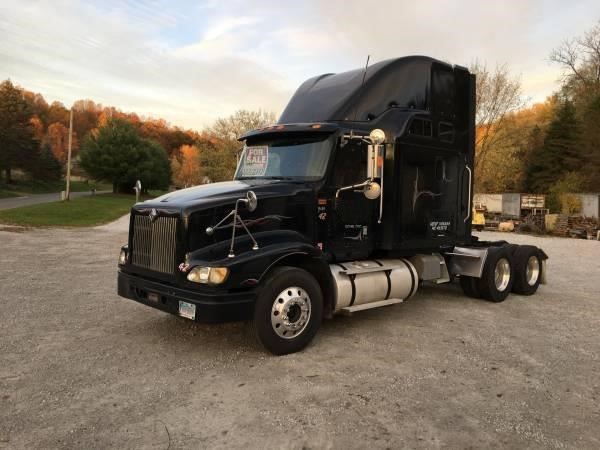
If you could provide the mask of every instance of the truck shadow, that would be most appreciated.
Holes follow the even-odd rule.
[[[187,357],[203,357],[226,354],[261,356],[270,356],[255,340],[248,322],[234,322],[215,324],[198,323],[164,313],[159,313],[154,318],[137,323],[139,325],[131,329],[131,333],[155,342],[166,350],[171,349]],[[481,303],[481,301],[465,297],[456,283],[441,286],[425,285],[421,287],[414,297],[401,304],[359,312],[349,316],[335,315],[331,320],[324,320],[315,341],[305,352],[327,344],[327,340],[357,338],[365,334],[373,335],[378,330],[384,330],[389,327],[415,326],[426,325],[431,318],[430,309],[437,309],[445,303],[453,304],[452,308],[463,308],[473,303]]]
[[[366,310],[348,316],[342,315],[335,315],[332,320],[324,320],[321,331],[334,334],[346,334],[346,330],[353,332],[361,330],[367,327],[393,326],[419,322],[425,323],[432,319],[431,314],[431,309],[438,309],[448,304],[458,308],[463,308],[483,301],[466,297],[458,284],[454,283],[440,285],[422,285],[414,296],[400,304]]]

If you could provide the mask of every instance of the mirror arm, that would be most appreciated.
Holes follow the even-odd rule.
[[[340,188],[336,191],[335,198],[339,198],[339,194],[343,191],[352,190],[364,187],[368,185],[372,182],[372,179],[368,179],[362,183],[353,185],[347,186]]]

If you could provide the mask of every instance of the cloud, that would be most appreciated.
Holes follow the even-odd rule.
[[[193,46],[174,49],[157,42],[156,33],[172,21],[171,16],[164,14],[154,21],[145,9],[137,10],[136,15],[124,17],[120,8],[108,14],[93,6],[64,2],[56,7],[42,1],[28,6],[4,4],[0,8],[0,78],[7,77],[29,89],[39,91],[50,100],[58,99],[68,105],[78,98],[88,98],[142,114],[163,117],[175,124],[198,128],[210,123],[217,117],[229,114],[239,108],[260,108],[280,111],[290,93],[288,88],[282,87],[280,75],[227,49],[233,48],[229,35],[232,28],[251,23],[250,19],[221,22],[221,27],[207,27],[209,40],[195,45],[214,49],[205,52],[205,58],[191,58]],[[219,49],[219,41],[225,42]]]
[[[220,37],[234,30],[247,26],[252,25],[257,23],[257,19],[250,17],[226,17],[211,25],[208,29],[204,34],[204,40],[212,40]]]
[[[505,62],[522,78],[525,94],[539,101],[555,89],[560,69],[547,63],[547,54],[563,39],[580,33],[595,23],[600,15],[600,3],[587,0],[569,4],[557,0],[524,2],[513,0],[499,2],[422,0],[418,2],[382,0],[365,8],[364,2],[339,0],[300,2],[278,2],[265,0],[191,3],[180,0],[108,0],[93,2],[67,0],[18,2],[9,0],[0,3],[0,79],[9,78],[31,90],[39,91],[50,101],[57,99],[68,105],[78,98],[89,98],[140,114],[163,117],[177,125],[199,128],[240,108],[282,111],[287,100],[304,79],[317,74],[347,70],[362,66],[368,53],[374,61],[409,54],[425,54],[464,66],[477,59],[492,65]]]

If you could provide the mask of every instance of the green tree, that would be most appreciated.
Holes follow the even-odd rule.
[[[539,168],[536,162],[539,157],[543,154],[543,150],[545,133],[540,126],[536,124],[530,131],[525,142],[525,146],[528,150],[528,154],[526,154],[523,161],[525,173],[524,190],[530,192],[535,192],[536,188],[538,172]]]
[[[49,181],[55,181],[60,179],[62,174],[61,164],[59,162],[54,156],[50,147],[49,144],[43,144],[40,149],[36,159],[30,168],[30,172],[34,179]]]
[[[564,96],[574,103],[580,131],[578,143],[580,151],[574,156],[579,159],[577,163],[565,168],[564,172],[572,172],[580,182],[580,190],[589,191],[596,191],[600,190],[600,143],[600,20],[596,25],[579,36],[565,40],[561,45],[554,49],[550,55],[550,60],[562,67],[563,71],[563,80],[561,91]]]
[[[169,160],[165,151],[158,143],[140,137],[135,127],[126,121],[119,119],[111,119],[95,133],[91,133],[84,142],[80,155],[81,165],[89,175],[98,180],[104,180],[112,182],[114,192],[131,192],[136,180],[141,180],[143,189],[164,189],[169,186],[171,174]]]
[[[580,172],[584,164],[581,146],[579,140],[579,126],[574,105],[570,100],[564,100],[557,110],[554,118],[549,126],[542,146],[535,149],[531,152],[531,157],[527,173],[528,186],[538,192],[547,192],[555,183],[559,181],[569,172]]]
[[[205,176],[212,182],[231,180],[233,176],[236,166],[236,154],[242,146],[239,142],[237,148],[220,141],[211,142],[207,140],[196,144],[200,151],[199,153],[200,165]]]
[[[594,192],[600,192],[600,95],[599,95],[590,100],[582,115],[581,136],[582,149],[584,154],[584,164],[582,172],[584,183],[583,189]]]
[[[5,172],[6,183],[12,183],[11,171],[15,168],[27,169],[34,160],[39,145],[34,136],[34,131],[31,122],[32,114],[29,102],[25,98],[23,91],[12,84],[9,79],[0,84],[0,169]]]
[[[571,209],[570,205],[572,205],[574,200],[570,194],[580,192],[583,187],[583,182],[581,177],[578,173],[570,172],[565,174],[561,179],[557,181],[550,187],[546,200],[546,206],[552,213],[561,212],[571,214],[575,212]]]

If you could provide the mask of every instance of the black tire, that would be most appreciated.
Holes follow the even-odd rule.
[[[478,290],[477,285],[478,279],[473,277],[465,276],[460,276],[459,278],[461,287],[465,295],[472,298],[481,298]]]
[[[481,277],[477,282],[477,289],[481,298],[494,302],[500,302],[504,301],[512,290],[514,279],[514,266],[511,252],[507,245],[499,247],[493,247],[489,248],[488,253]],[[500,280],[500,286],[497,285],[496,276],[496,267],[499,265],[506,270],[502,270],[503,275]],[[508,267],[504,266],[507,262]]]
[[[521,295],[533,295],[537,290],[541,281],[543,268],[542,263],[542,258],[539,249],[534,246],[523,245],[518,247],[513,254],[514,264],[514,283],[512,289],[513,292]],[[532,262],[533,266],[528,268],[530,264],[530,258],[535,258],[536,262]],[[537,272],[535,265],[537,261]]]
[[[282,355],[296,352],[301,350],[309,344],[316,334],[321,324],[323,313],[323,298],[319,284],[311,274],[304,270],[294,267],[282,266],[274,269],[261,283],[261,287],[256,300],[252,323],[252,327],[256,338],[265,349],[276,355]],[[304,309],[308,304],[308,312]],[[283,336],[288,333],[292,337]],[[292,287],[298,288],[292,291]]]

